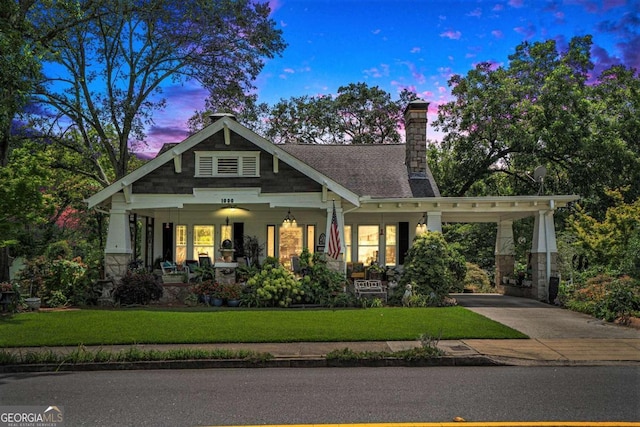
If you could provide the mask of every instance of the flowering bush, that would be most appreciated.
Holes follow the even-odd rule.
[[[222,299],[233,300],[240,299],[242,292],[242,286],[238,284],[235,283],[231,284],[222,285],[221,288],[220,295]]]
[[[594,277],[588,278],[584,284],[563,285],[560,294],[560,302],[571,310],[582,312],[607,321],[619,320],[625,323],[630,316],[640,316],[640,281],[635,280],[628,276],[615,277],[609,274],[600,274]]]
[[[204,280],[197,284],[192,287],[194,293],[198,295],[206,296],[210,296],[214,298],[222,298],[221,294],[222,286],[216,282],[212,280]]]
[[[248,280],[247,285],[255,290],[256,299],[255,303],[259,306],[271,306],[288,307],[294,300],[299,301],[304,294],[300,283],[290,271],[280,265],[265,264],[262,270],[257,274]]]
[[[28,261],[18,276],[20,287],[31,296],[41,297],[46,302],[51,301],[52,306],[56,306],[61,300],[65,303],[82,304],[87,301],[90,290],[90,285],[88,277],[88,268],[79,257],[69,260],[60,258],[52,260],[42,256]],[[55,292],[56,297],[52,298]]]
[[[1,282],[0,285],[0,292],[9,292],[13,291],[13,286],[11,283],[7,282]]]

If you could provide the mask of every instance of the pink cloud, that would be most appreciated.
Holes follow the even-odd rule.
[[[379,78],[384,77],[389,75],[389,65],[385,64],[381,64],[380,67],[374,67],[364,70],[363,71],[366,76],[375,78]]]
[[[536,30],[534,24],[530,23],[525,26],[521,26],[517,27],[514,28],[514,31],[523,36],[525,40],[529,40],[530,39],[536,34]]]
[[[492,36],[498,39],[502,39],[504,36],[503,32],[500,30],[495,30],[491,31]]]
[[[603,11],[607,11],[614,8],[626,6],[626,0],[604,0],[603,3]]]
[[[452,40],[456,40],[460,39],[462,34],[461,33],[460,31],[458,31],[448,30],[440,34],[440,38],[441,37],[447,38]]]
[[[410,51],[410,53],[414,54],[415,53],[419,53],[421,52],[421,48],[419,47],[413,47]]]
[[[492,9],[492,11],[497,12],[502,11],[504,9],[504,5],[500,3],[497,3]]]
[[[467,16],[474,17],[481,17],[482,15],[482,10],[479,8],[477,8],[467,14]]]
[[[416,65],[410,62],[404,62],[403,64],[407,65],[407,66],[411,72],[413,79],[415,79],[418,83],[419,84],[424,84],[426,80],[426,76],[421,72],[417,69]]]
[[[288,74],[294,74],[295,72],[295,70],[291,68],[286,68],[282,71]]]
[[[523,7],[523,0],[509,0],[508,5],[514,8],[519,8]]]

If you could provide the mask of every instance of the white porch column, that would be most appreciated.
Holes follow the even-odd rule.
[[[442,213],[440,212],[427,212],[427,228],[429,231],[442,233],[442,219],[441,221]]]
[[[533,235],[531,252],[532,276],[534,293],[534,297],[542,301],[548,301],[549,297],[549,285],[550,277],[557,274],[557,247],[553,214],[554,210],[539,211],[535,218]],[[537,289],[537,296],[535,293]]]
[[[126,271],[132,253],[129,223],[129,213],[125,208],[124,196],[121,194],[117,194],[112,197],[112,207],[110,211],[110,217],[105,250],[105,276],[117,279],[123,276]]]
[[[495,248],[495,252],[496,272],[495,276],[496,286],[502,285],[502,278],[512,276],[514,272],[515,254],[513,231],[513,221],[511,220],[498,221]]]

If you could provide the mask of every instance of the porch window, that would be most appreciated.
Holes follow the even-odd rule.
[[[175,228],[176,237],[175,258],[176,263],[181,264],[187,259],[187,225],[176,225]]]
[[[267,225],[267,238],[266,251],[266,255],[270,257],[275,257],[276,243],[276,238],[275,225]]]
[[[389,266],[393,266],[397,265],[397,229],[396,225],[387,225],[385,228],[385,265]]]
[[[379,225],[360,225],[358,228],[358,262],[361,262],[368,266],[373,262],[378,262],[379,242]]]
[[[259,152],[195,152],[195,160],[196,168],[195,177],[259,177]]]
[[[210,257],[211,261],[215,259],[214,242],[214,226],[210,225],[194,225],[194,231],[193,235],[194,243],[193,249],[194,257],[197,257],[202,254],[205,254]]]
[[[279,255],[281,264],[285,266],[289,266],[291,256],[297,256],[303,251],[303,227],[291,225],[286,227],[279,227]]]
[[[345,225],[344,228],[344,233],[345,255],[345,262],[351,262],[352,260],[352,229],[351,225]]]

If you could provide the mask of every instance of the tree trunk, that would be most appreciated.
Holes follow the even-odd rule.
[[[0,282],[8,282],[10,279],[10,275],[9,268],[10,264],[9,249],[8,247],[0,248]]]

